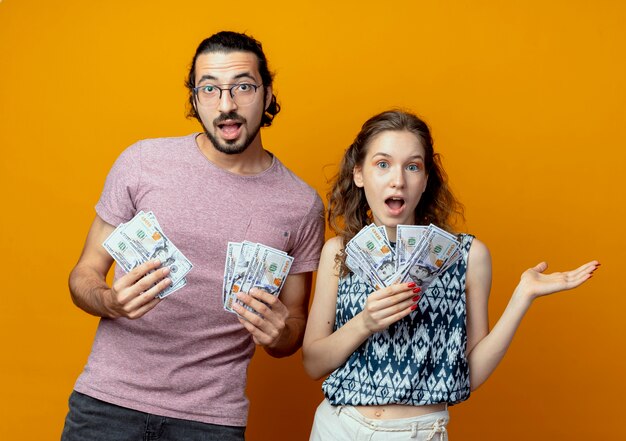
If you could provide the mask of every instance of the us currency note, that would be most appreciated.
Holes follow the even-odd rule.
[[[362,262],[357,258],[350,254],[346,252],[346,256],[345,263],[348,268],[360,278],[371,286],[375,286],[376,281],[372,280],[369,274],[365,271],[366,264]]]
[[[371,224],[360,231],[346,246],[346,251],[367,264],[367,265],[385,285],[395,272],[394,252],[393,252],[375,225]]]
[[[264,252],[259,265],[254,279],[252,285],[265,291],[273,295],[277,295],[282,288],[293,262],[293,257],[289,256],[282,252],[269,248],[265,247]]]
[[[259,288],[274,296],[278,296],[289,272],[293,259],[292,257],[281,251],[259,244],[260,250],[258,257],[258,261],[254,264],[255,268],[246,274],[246,280],[243,285],[241,291],[248,292],[253,288]],[[257,311],[237,299],[236,302],[257,315]]]
[[[229,293],[231,289],[235,267],[242,248],[243,243],[232,242],[228,242],[227,247],[227,253],[225,262],[225,266],[223,279],[222,298],[223,303],[226,304],[226,300]]]
[[[252,266],[254,266],[260,249],[259,244],[244,241],[237,259],[232,273],[233,275],[228,294],[223,308],[230,312],[234,312],[232,309],[232,305],[236,298],[236,294],[240,292],[246,279],[247,275],[250,271]]]
[[[392,284],[413,281],[425,291],[436,277],[451,266],[461,256],[460,245],[455,236],[432,224],[428,226],[404,225],[398,225],[396,231],[396,251],[388,253],[385,249],[382,253],[378,250],[385,247],[390,248],[390,244],[383,234],[381,228],[370,225],[362,229],[347,245],[345,249],[346,257],[346,264],[348,268],[377,290]],[[389,258],[393,264],[389,266]]]
[[[140,214],[129,221],[121,231],[121,234],[129,240],[133,246],[143,257],[147,261],[154,259],[160,259],[162,267],[169,267],[170,273],[168,277],[172,280],[172,285],[176,285],[192,268],[192,264],[146,214]]]
[[[446,263],[459,247],[459,243],[454,236],[431,224],[425,240],[422,245],[413,253],[409,261],[406,262],[402,270],[394,276],[394,280],[398,280],[400,283],[412,281],[422,288],[424,292],[439,274]]]
[[[396,235],[396,271],[403,267],[415,250],[427,236],[428,226],[414,225],[398,225]]]
[[[125,224],[120,224],[107,238],[102,245],[124,271],[128,272],[145,261],[143,256],[131,245],[131,243],[121,232]]]
[[[102,245],[124,271],[128,272],[137,266],[154,258],[159,258],[163,266],[168,266],[170,270],[170,277],[172,284],[160,292],[156,297],[163,298],[185,286],[187,282],[185,276],[193,266],[189,260],[172,244],[162,230],[153,212],[147,212],[139,211],[129,222],[121,223],[107,238]]]
[[[184,287],[187,283],[186,278],[184,278],[180,280],[175,284],[169,285],[166,289],[162,290],[156,297],[162,299],[166,297]]]
[[[247,292],[255,286],[275,296],[279,295],[289,272],[294,259],[282,250],[278,250],[261,244],[244,241],[243,243],[229,242],[225,264],[224,285],[224,309],[229,312],[235,313],[232,307],[234,302],[242,304],[236,297],[237,292]],[[248,309],[256,313],[246,305],[242,305]]]

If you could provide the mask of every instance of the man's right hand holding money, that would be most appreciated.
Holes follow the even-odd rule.
[[[69,285],[74,303],[83,310],[95,316],[114,318],[124,317],[132,319],[138,318],[146,314],[161,301],[154,297],[171,283],[168,277],[169,268],[160,268],[161,264],[158,260],[151,260],[136,267],[115,281],[110,288],[106,282],[106,276],[113,263],[113,259],[101,245],[115,228],[96,216],[88,235],[81,257],[70,275]]]
[[[112,287],[104,297],[105,306],[109,312],[108,317],[113,318],[125,317],[132,319],[139,318],[149,311],[162,300],[154,297],[172,283],[167,276],[171,270],[167,267],[160,268],[161,262],[157,259],[145,263],[135,268],[114,282]]]

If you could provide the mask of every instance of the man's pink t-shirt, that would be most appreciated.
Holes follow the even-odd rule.
[[[317,269],[324,233],[323,204],[315,191],[291,172],[275,156],[270,167],[257,175],[241,176],[222,170],[206,159],[198,149],[194,135],[177,138],[166,138],[141,141],[125,150],[116,161],[108,176],[96,210],[99,217],[114,226],[129,220],[139,211],[153,211],[167,236],[194,265],[186,277],[187,286],[167,297],[151,311],[138,320],[101,318],[88,363],[76,383],[75,390],[106,402],[149,413],[221,425],[246,426],[248,403],[245,393],[247,368],[255,347],[250,335],[233,314],[223,311],[222,289],[227,243],[248,240],[283,250],[295,258],[290,274],[309,272]],[[116,278],[124,274],[117,267]]]

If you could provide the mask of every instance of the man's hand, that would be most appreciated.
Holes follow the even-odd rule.
[[[159,268],[162,263],[158,260],[152,260],[136,267],[128,273],[116,280],[105,299],[105,306],[109,312],[111,318],[125,317],[131,319],[136,319],[142,316],[152,309],[162,300],[155,296],[171,284],[171,279],[166,277],[170,271],[168,267],[163,268]]]
[[[286,325],[286,321],[289,316],[289,311],[285,306],[277,297],[257,288],[252,288],[248,294],[238,292],[237,297],[240,301],[260,314],[260,316],[250,311],[237,303],[233,303],[233,309],[240,315],[239,320],[252,336],[255,344],[270,348],[274,347],[280,340]]]
[[[123,317],[134,319],[141,317],[157,305],[161,299],[155,299],[156,295],[172,283],[167,277],[170,268],[160,268],[161,264],[157,259],[138,266],[114,282],[112,287],[108,286],[106,279],[107,274],[113,263],[113,259],[102,246],[103,241],[114,231],[115,227],[96,216],[88,234],[83,251],[69,278],[69,285],[73,302],[87,313],[100,317],[113,318]]]

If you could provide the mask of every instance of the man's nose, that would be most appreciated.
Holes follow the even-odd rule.
[[[236,109],[237,109],[237,105],[232,97],[231,98],[230,90],[223,90],[220,98],[219,103],[218,110],[223,113],[228,113]]]

